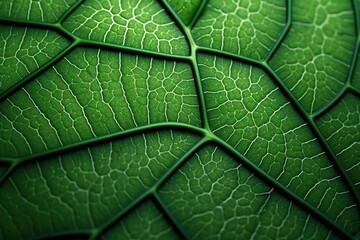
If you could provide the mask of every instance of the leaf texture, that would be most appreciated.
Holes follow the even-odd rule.
[[[357,239],[360,234],[360,153],[360,10],[358,0],[293,1],[289,0],[254,1],[148,0],[95,1],[91,0],[9,0],[0,2],[0,239],[317,239]]]
[[[0,4],[0,15],[3,17],[7,17],[15,19],[21,19],[39,22],[55,22],[59,20],[72,5],[76,3],[76,0],[50,0],[46,1],[22,0],[13,0],[11,1],[2,1]]]
[[[1,50],[1,64],[0,69],[1,73],[0,78],[1,78],[0,93],[4,92],[38,69],[58,54],[68,46],[69,42],[58,34],[51,31],[41,29],[27,28],[23,28],[8,26],[0,26],[0,38],[2,42],[1,45],[4,46]]]
[[[353,53],[354,43],[356,39],[353,7],[351,1],[334,2],[332,1],[294,1],[292,10],[293,16],[292,26],[287,36],[282,43],[281,46],[270,63],[271,66],[308,112],[312,113],[335,97],[345,83],[347,76]]]

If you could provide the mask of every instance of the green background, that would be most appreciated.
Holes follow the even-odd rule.
[[[320,0],[316,1],[268,0],[183,1],[79,0],[2,0],[0,4],[0,239],[178,239],[356,239],[360,234],[360,55],[360,0]]]

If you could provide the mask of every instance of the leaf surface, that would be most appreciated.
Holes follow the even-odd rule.
[[[358,0],[297,1],[287,0],[256,1],[144,0],[135,1],[55,0],[0,1],[0,239],[281,239],[357,239],[360,233],[359,147],[360,137],[360,62],[360,16]]]

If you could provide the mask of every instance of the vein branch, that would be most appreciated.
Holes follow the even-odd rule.
[[[166,205],[162,200],[156,191],[152,195],[159,208],[161,209],[162,213],[164,213],[164,216],[168,221],[173,226],[175,231],[180,235],[180,239],[190,239],[185,230],[181,227],[180,228],[180,224],[174,216],[173,218],[173,216],[166,206]]]
[[[187,27],[191,30],[192,29],[193,29],[196,24],[203,13],[206,7],[208,0],[202,0],[202,1],[194,16],[191,21],[188,25]]]
[[[358,193],[355,189],[355,186],[346,173],[346,172],[337,158],[335,154],[330,147],[317,127],[313,119],[300,104],[295,98],[276,74],[267,64],[264,69],[274,81],[278,86],[287,98],[291,103],[303,117],[304,121],[305,121],[324,151],[329,157],[333,163],[336,169],[338,170],[339,174],[345,183],[349,188],[351,193],[354,197],[359,211],[360,201],[360,197]]]
[[[271,185],[290,200],[294,202],[300,206],[322,222],[345,239],[352,239],[352,236],[343,229],[337,225],[334,221],[330,219],[324,214],[293,192],[288,189],[280,183],[266,173],[248,159],[219,137],[214,137],[212,141],[213,141],[221,148],[222,148],[237,160],[246,165],[252,171],[261,178],[267,183]]]
[[[264,59],[263,61],[264,63],[268,63],[280,46],[282,42],[285,38],[287,34],[288,34],[291,27],[292,21],[292,0],[286,0],[286,22],[284,28],[278,37],[276,41],[272,47],[269,51],[267,55]]]
[[[358,90],[354,88],[352,84],[352,79],[353,79],[357,64],[359,64],[357,59],[359,54],[360,48],[360,18],[359,7],[356,1],[357,0],[352,0],[352,6],[353,4],[355,22],[356,38],[353,53],[345,83],[341,90],[340,90],[334,98],[321,108],[312,114],[311,116],[314,120],[319,118],[325,114],[327,112],[334,106],[343,98],[346,93],[351,92],[357,95],[356,90]]]
[[[77,2],[66,11],[57,22],[59,25],[63,23],[66,19],[67,18],[85,1],[86,0],[80,0]]]
[[[77,43],[73,43],[69,45],[64,49],[57,55],[46,63],[30,74],[28,75],[20,81],[19,81],[10,88],[0,94],[0,102],[1,102],[8,98],[8,97],[22,88],[28,83],[42,74],[47,70],[51,68],[54,65],[61,60],[74,49],[77,45]]]
[[[208,140],[208,138],[204,137],[200,140],[187,152],[177,161],[156,181],[152,187],[151,187],[128,205],[115,216],[102,226],[96,230],[91,238],[93,240],[98,238],[109,229],[122,219],[134,209],[138,206],[148,198],[150,197],[154,197],[155,201],[160,207],[160,208],[165,215],[165,217],[171,220],[170,222],[173,226],[175,231],[183,238],[186,236],[185,232],[181,228],[179,223],[174,218],[160,198],[158,194],[159,189],[179,168],[183,164],[199,150]]]
[[[190,125],[184,123],[170,122],[166,122],[164,123],[156,123],[148,125],[138,127],[102,136],[91,139],[85,140],[72,144],[71,144],[47,151],[16,159],[12,159],[12,164],[7,173],[3,175],[0,179],[0,186],[6,178],[14,170],[20,166],[28,162],[41,160],[42,159],[46,159],[55,156],[63,154],[95,145],[116,140],[125,137],[129,136],[143,133],[151,131],[155,131],[163,129],[179,129],[183,131],[187,131],[198,134],[202,136],[206,136],[206,130]],[[0,161],[9,162],[5,157],[4,159],[0,159]]]
[[[177,15],[168,3],[164,0],[161,1],[161,2],[170,15],[174,20],[178,26],[185,36],[185,38],[187,41],[190,47],[190,60],[194,78],[199,105],[201,117],[203,128],[207,130],[210,130],[208,118],[206,108],[206,104],[204,94],[202,87],[197,61],[197,52],[199,48],[196,44],[193,38],[191,33],[191,29],[184,25]]]

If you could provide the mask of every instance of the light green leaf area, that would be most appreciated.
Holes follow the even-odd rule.
[[[54,57],[66,47],[69,45],[69,42],[56,33],[51,31],[32,28],[23,28],[7,26],[0,26],[0,94],[4,92],[20,81],[25,77],[32,73]]]
[[[210,0],[206,6],[206,8],[192,31],[196,43],[201,46],[208,47],[232,53],[238,54],[258,60],[264,58],[275,42],[277,37],[284,27],[286,14],[285,7],[285,1],[272,0],[266,1],[257,0],[253,1],[246,0],[237,2],[229,0],[222,1]]]
[[[200,0],[185,0],[181,1],[177,0],[169,0],[168,2],[169,4],[183,22],[186,26],[187,25],[191,22],[195,15],[202,1]]]
[[[338,158],[343,166],[348,176],[352,180],[358,192],[360,192],[360,161],[359,163],[360,155],[360,101],[356,96],[349,94],[344,97],[337,105],[318,120],[317,125]]]
[[[171,239],[181,239],[175,233],[171,226],[168,222],[164,220],[163,215],[160,210],[157,209],[153,202],[147,201],[141,205],[134,211],[129,215],[125,217],[121,222],[117,224],[106,233],[102,238],[104,240],[116,240],[120,238],[123,239],[145,239],[143,240],[152,239],[164,240]]]
[[[91,229],[98,227],[115,217],[120,210],[124,209],[133,201],[151,187],[167,170],[176,161],[197,141],[198,137],[192,134],[169,130],[137,135],[125,139],[111,141],[104,144],[85,148],[68,154],[60,155],[23,166],[8,178],[0,188],[2,195],[0,199],[0,224],[2,231],[0,231],[0,239],[8,239],[29,238],[44,235],[50,232],[54,234],[64,231]]]
[[[61,16],[77,1],[75,0],[40,0],[42,1],[34,0],[4,0],[0,2],[0,16],[5,17],[17,19],[29,20],[39,22],[54,22],[58,21]]]
[[[360,23],[359,0],[179,0],[0,0],[0,240],[44,239],[245,239],[329,239],[358,240],[360,235]]]
[[[183,35],[176,25],[170,18],[158,2],[151,0],[132,1],[130,0],[108,0],[104,1],[86,0],[64,23],[64,27],[80,38],[119,45],[165,53],[181,55],[187,55],[189,51],[187,43]]]
[[[349,68],[352,57],[355,40],[355,30],[353,6],[351,1],[293,1],[292,18],[292,25],[288,34],[270,62],[270,65],[289,89],[292,93],[309,113],[313,113],[335,97],[347,80]]]
[[[198,105],[191,69],[187,64],[113,52],[103,50],[87,49],[77,49],[48,71],[37,79],[0,104],[0,155],[4,157],[20,157],[53,149],[117,132],[150,124],[170,121],[187,123],[195,125],[200,125]]]
[[[333,219],[351,232],[359,230],[360,225],[359,216],[356,212],[354,202],[342,180],[338,178],[339,173],[334,168],[333,163],[329,160],[304,122],[273,82],[262,70],[249,65],[210,55],[200,55],[198,60],[207,107],[207,111],[212,131],[217,135],[243,154],[264,171],[307,201],[328,214]],[[349,216],[354,221],[350,226],[348,220]]]
[[[255,176],[244,167],[218,148],[213,146],[207,146],[199,152],[183,166],[175,176],[160,190],[160,194],[170,211],[178,220],[182,228],[186,230],[191,239],[262,239],[263,235],[270,239],[324,239],[328,237],[333,239],[337,238],[330,229],[318,223],[317,220],[277,192],[263,181]]]

